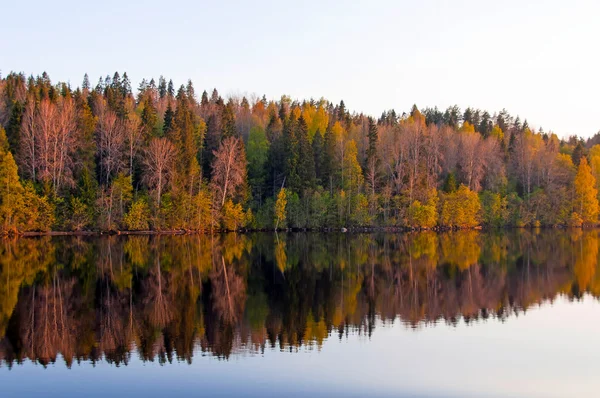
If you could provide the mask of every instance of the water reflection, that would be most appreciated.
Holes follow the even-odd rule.
[[[0,241],[0,360],[9,366],[29,359],[45,365],[63,358],[67,366],[82,360],[127,364],[133,354],[144,360],[166,363],[176,360],[191,362],[194,354],[204,353],[223,358],[242,352],[261,353],[268,347],[294,351],[303,346],[319,350],[326,338],[342,338],[351,332],[370,336],[376,324],[399,321],[417,329],[439,322],[455,323],[462,318],[468,323],[490,316],[501,320],[559,295],[578,300],[586,291],[596,298],[600,293],[600,273],[598,269],[598,231],[521,231],[497,233],[464,232],[367,235],[299,233],[286,235],[267,234],[208,236],[143,236],[94,238],[72,237],[6,240]]]

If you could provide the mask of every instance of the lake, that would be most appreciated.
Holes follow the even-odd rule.
[[[600,307],[599,230],[554,230],[466,231],[442,233],[423,232],[403,234],[271,233],[179,236],[47,237],[0,240],[0,395],[4,397],[229,396],[284,397],[316,396],[449,397],[544,397],[595,396],[600,389]]]

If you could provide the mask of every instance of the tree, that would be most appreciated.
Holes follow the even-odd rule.
[[[275,205],[275,229],[278,230],[280,223],[281,225],[285,224],[286,216],[287,196],[285,188],[281,188],[277,196],[277,199]]]
[[[265,165],[268,159],[269,145],[264,129],[259,126],[255,126],[250,129],[247,146],[248,170],[248,179],[250,184],[253,189],[258,191],[258,195],[261,196],[264,192],[264,186],[266,181],[265,170]]]
[[[296,134],[298,142],[298,167],[297,171],[301,182],[301,191],[304,192],[315,187],[316,180],[314,156],[308,135],[308,127],[304,119],[301,115],[296,126],[297,129]]]
[[[240,191],[246,183],[246,159],[243,144],[239,138],[233,137],[228,137],[223,141],[218,150],[214,152],[214,157],[212,179],[212,183],[217,193],[221,208],[225,203],[226,199],[241,193]]]
[[[377,182],[377,176],[379,164],[379,158],[377,152],[378,133],[377,126],[374,121],[370,116],[368,119],[368,147],[366,153],[366,174],[372,202],[374,201]]]
[[[442,207],[440,219],[440,224],[448,227],[471,228],[479,225],[481,205],[477,193],[472,191],[462,183],[457,191],[446,195]]]
[[[324,166],[324,158],[323,141],[323,137],[320,130],[317,130],[313,138],[312,145],[312,151],[314,159],[313,162],[314,162],[316,183],[324,186],[323,176]]]
[[[73,99],[69,97],[61,97],[55,102],[45,98],[36,106],[32,97],[29,100],[22,125],[23,137],[20,143],[21,164],[27,176],[49,185],[55,194],[65,186],[71,187],[75,185],[73,174],[75,162],[74,157],[77,153],[77,124],[75,104]]]
[[[153,138],[145,152],[144,163],[145,169],[144,180],[148,187],[156,190],[156,203],[160,206],[162,194],[164,189],[172,177],[174,169],[174,163],[177,153],[173,144],[167,138]]]
[[[102,182],[108,184],[113,176],[119,173],[123,168],[125,159],[124,155],[124,151],[126,140],[125,128],[122,120],[120,120],[115,112],[107,108],[103,102],[98,103],[99,113],[97,128],[97,146],[100,169],[100,177]]]
[[[23,188],[19,179],[17,166],[11,153],[8,149],[8,141],[4,130],[0,125],[0,232],[6,233],[11,230],[16,231],[17,229],[19,218],[23,211]]]
[[[575,188],[575,210],[582,219],[584,223],[590,223],[594,224],[598,221],[599,205],[597,195],[596,182],[586,158],[582,157],[580,161],[574,184]]]
[[[343,188],[351,194],[357,194],[361,188],[364,181],[361,168],[357,158],[358,153],[357,152],[356,142],[354,140],[350,140],[346,145],[345,156],[344,154],[343,171],[345,178]]]

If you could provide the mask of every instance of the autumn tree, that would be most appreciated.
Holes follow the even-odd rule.
[[[23,211],[23,188],[19,179],[17,167],[16,163],[9,149],[8,140],[4,130],[0,125],[0,232],[16,231],[19,217]]]
[[[596,182],[586,157],[582,157],[579,163],[578,171],[574,181],[575,191],[575,211],[580,216],[584,223],[594,224],[597,222],[599,210],[599,205],[597,196],[598,192],[596,188]]]
[[[281,188],[280,192],[278,193],[277,198],[275,205],[275,229],[277,230],[280,225],[284,224],[286,220],[286,216],[287,196],[285,188]]]
[[[233,137],[228,137],[223,141],[218,150],[214,152],[214,157],[212,177],[212,183],[217,195],[220,206],[224,205],[227,198],[242,194],[242,191],[246,182],[246,159],[243,144],[240,139]]]
[[[442,209],[440,217],[440,224],[449,227],[470,228],[479,225],[480,221],[480,215],[481,205],[477,193],[471,190],[462,183],[457,191],[449,194],[445,197],[442,205]]]
[[[144,175],[144,181],[151,189],[155,189],[156,193],[156,203],[160,206],[162,194],[164,189],[171,180],[173,176],[174,164],[177,154],[175,147],[167,138],[153,138],[145,152],[144,163],[145,170]]]

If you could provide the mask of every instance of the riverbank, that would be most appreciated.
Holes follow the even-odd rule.
[[[126,231],[117,230],[105,231],[31,231],[19,233],[10,232],[0,235],[3,237],[16,237],[63,236],[97,236],[164,235],[198,235],[228,233],[278,232],[282,233],[293,232],[345,233],[396,233],[423,232],[427,231],[439,233],[462,230],[479,230],[542,229],[598,228],[598,225],[578,226],[576,227],[572,226],[557,225],[553,226],[514,226],[492,227],[483,226],[469,227],[443,227],[425,228],[393,226],[387,227],[360,227],[338,228],[297,228],[275,229],[251,229],[229,230],[220,229],[206,230],[160,230]]]

